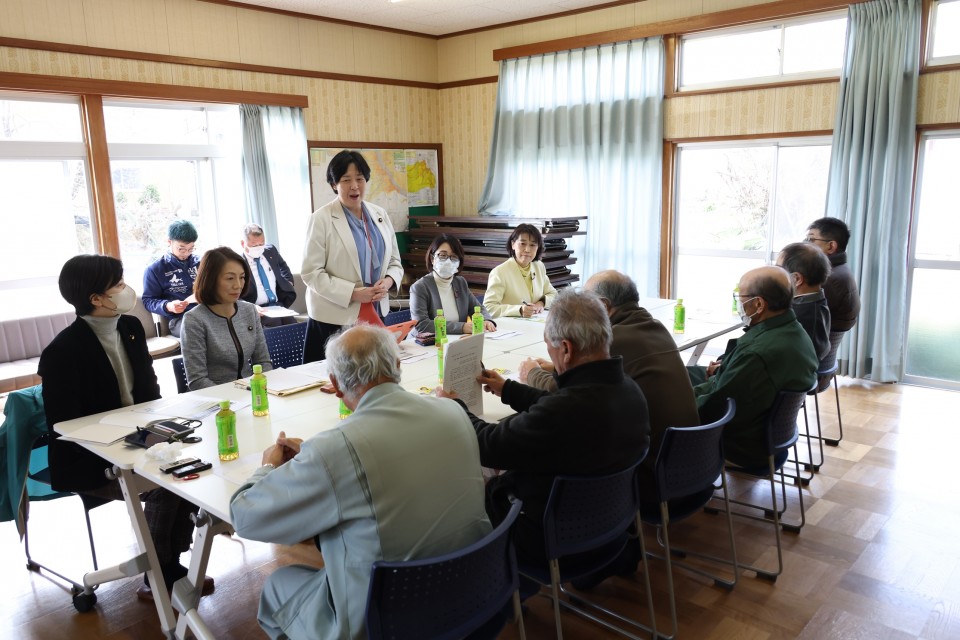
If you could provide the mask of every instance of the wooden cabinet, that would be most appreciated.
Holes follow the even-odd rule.
[[[489,272],[509,257],[507,241],[514,228],[523,222],[537,227],[543,236],[545,246],[542,260],[552,284],[558,289],[576,283],[580,277],[569,269],[578,260],[568,242],[571,237],[586,235],[580,228],[581,221],[587,216],[528,218],[487,216],[473,217],[435,216],[411,216],[411,227],[408,231],[408,251],[402,255],[405,271],[409,276],[411,284],[426,273],[425,257],[429,245],[438,234],[445,233],[457,237],[463,246],[465,254],[465,261],[460,272],[475,293],[482,294],[486,288]]]

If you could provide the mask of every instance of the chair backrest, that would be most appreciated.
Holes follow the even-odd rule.
[[[712,485],[723,470],[724,460],[722,434],[724,426],[735,416],[736,404],[732,398],[727,398],[727,410],[720,419],[712,423],[696,427],[683,428],[669,427],[665,431],[655,465],[655,475],[657,487],[657,502],[664,502],[697,493]]]
[[[639,494],[635,477],[637,468],[643,457],[626,469],[612,474],[597,476],[559,476],[555,478],[544,513],[544,528],[545,550],[549,560],[598,548],[620,537],[636,516],[639,505]]]
[[[171,363],[173,368],[178,393],[185,393],[189,391],[185,370],[184,362],[182,357],[176,357],[171,359]]]
[[[483,303],[484,295],[483,293],[479,294],[476,294],[477,301],[481,304]]]
[[[152,313],[147,310],[143,304],[140,296],[137,296],[134,308],[128,314],[137,317],[143,327],[147,339],[158,337],[159,333],[158,326]]]
[[[384,638],[430,638],[434,640],[461,638],[482,626],[504,607],[518,587],[518,571],[512,540],[511,530],[523,503],[515,501],[503,522],[487,536],[463,549],[437,557],[403,562],[378,561],[373,563],[367,601],[366,622],[368,637],[372,640]]]
[[[797,391],[789,390],[783,390],[779,391],[765,420],[765,430],[767,441],[767,451],[768,455],[779,453],[794,445],[798,437],[797,417],[808,393],[816,388],[816,384],[810,389]]]
[[[818,378],[818,383],[815,392],[818,393],[828,389],[839,368],[837,360],[837,355],[839,347],[845,332],[830,332],[830,349],[828,353],[819,363],[817,372]]]
[[[401,310],[389,313],[384,317],[383,322],[385,326],[389,326],[411,321],[411,313],[409,309],[403,309]]]
[[[307,323],[298,323],[263,329],[272,364],[275,369],[291,367],[303,364],[304,347]]]

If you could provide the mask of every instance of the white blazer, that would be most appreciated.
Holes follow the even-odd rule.
[[[363,286],[359,262],[359,254],[345,213],[338,198],[311,213],[307,227],[301,272],[301,276],[306,286],[306,304],[309,317],[315,320],[336,325],[345,325],[356,321],[359,315],[360,303],[350,301],[353,289]],[[403,276],[403,271],[394,229],[385,209],[370,203],[364,203],[384,240],[385,251],[378,280],[391,275],[398,290]],[[380,311],[383,316],[389,311],[389,300],[385,297],[380,302]]]

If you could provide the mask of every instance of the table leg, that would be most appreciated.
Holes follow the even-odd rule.
[[[146,557],[146,571],[163,632],[169,638],[173,637],[176,621],[156,552],[145,518],[144,512],[141,504],[134,471],[130,469],[114,469],[114,474],[117,475],[139,547],[142,553],[133,564],[138,572],[144,569],[142,558]],[[103,571],[111,571],[114,569],[107,569]]]
[[[207,627],[198,611],[202,588],[213,540],[220,532],[232,530],[231,526],[201,509],[195,517],[196,531],[190,565],[187,576],[177,581],[173,587],[173,605],[180,614],[177,624],[176,637],[182,640],[186,638],[188,629],[193,632],[193,636],[200,640],[214,639],[214,635]]]

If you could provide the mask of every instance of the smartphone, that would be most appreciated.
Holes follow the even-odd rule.
[[[172,472],[173,476],[177,478],[182,478],[191,474],[207,470],[212,468],[212,464],[208,462],[197,461],[197,462],[188,465],[180,468]]]
[[[174,461],[170,463],[162,465],[159,468],[162,472],[168,474],[175,470],[188,465],[200,462],[200,459],[195,457],[189,457]]]

